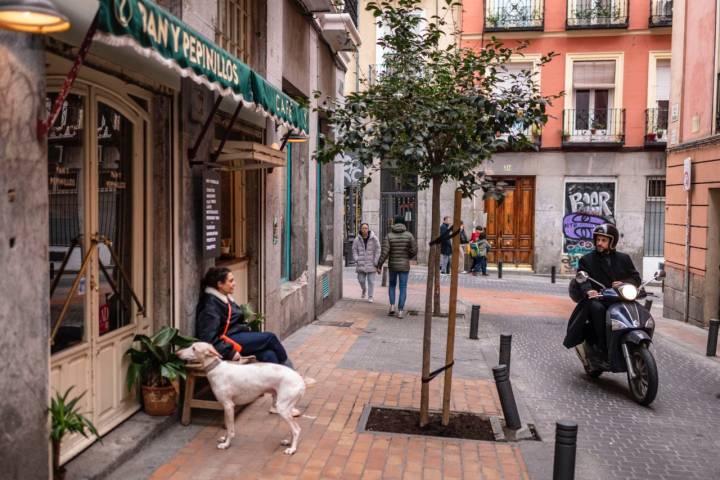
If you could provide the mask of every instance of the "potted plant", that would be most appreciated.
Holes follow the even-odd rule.
[[[174,411],[177,403],[177,392],[172,383],[179,378],[186,378],[185,363],[174,353],[175,347],[184,348],[190,346],[196,339],[181,335],[177,329],[165,326],[151,337],[141,334],[135,336],[133,340],[141,345],[139,349],[132,347],[124,353],[130,357],[130,363],[127,373],[126,382],[128,391],[140,384],[144,409],[147,414],[160,416],[169,415]]]
[[[73,387],[71,387],[63,394],[56,392],[55,397],[51,399],[51,404],[49,408],[49,412],[51,417],[51,428],[50,437],[52,448],[52,456],[53,478],[61,480],[65,477],[65,468],[59,465],[61,443],[63,439],[67,434],[78,433],[87,438],[87,431],[99,438],[98,432],[90,420],[88,419],[79,411],[78,404],[86,392],[68,401],[68,397]]]
[[[646,134],[646,141],[649,142],[654,142],[656,139],[656,133],[652,132]]]
[[[253,332],[261,332],[264,324],[265,318],[261,313],[257,313],[253,311],[250,305],[246,304],[242,306],[244,310],[244,316],[248,324]]]

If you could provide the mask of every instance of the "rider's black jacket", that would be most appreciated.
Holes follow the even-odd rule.
[[[594,251],[587,254],[580,259],[577,270],[587,272],[590,277],[609,288],[614,281],[620,281],[633,284],[638,288],[642,281],[639,273],[635,268],[630,255],[615,251],[604,254]],[[576,302],[585,297],[588,290],[600,290],[600,287],[589,281],[582,284],[571,283],[570,295]]]
[[[629,255],[619,252],[611,252],[603,255],[594,250],[580,259],[577,270],[587,272],[590,277],[609,288],[614,280],[632,284],[639,288],[642,281],[640,275],[636,269]],[[589,281],[579,284],[573,279],[570,284],[569,292],[571,297],[575,302],[579,302],[572,314],[568,323],[567,333],[563,343],[566,348],[571,348],[583,342],[585,334],[584,326],[587,318],[585,308],[588,302],[587,291],[594,289],[601,291],[600,287]]]

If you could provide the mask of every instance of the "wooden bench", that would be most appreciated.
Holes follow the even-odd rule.
[[[202,368],[200,364],[192,364],[190,363],[186,365],[187,373],[187,377],[185,383],[185,389],[183,397],[183,403],[181,419],[181,424],[185,426],[189,425],[191,420],[191,408],[224,411],[223,407],[213,396],[213,400],[198,398],[210,392],[212,394],[209,384],[204,386],[200,390],[196,392],[196,383],[198,379],[207,377],[206,373]],[[252,363],[257,360],[254,356],[243,357],[238,363]]]

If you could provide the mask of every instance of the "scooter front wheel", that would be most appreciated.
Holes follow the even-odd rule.
[[[628,381],[631,394],[634,400],[641,405],[646,406],[650,405],[656,397],[659,383],[656,363],[652,354],[647,347],[647,345],[628,345],[632,367],[635,373],[635,378],[631,377],[630,372],[628,372]]]

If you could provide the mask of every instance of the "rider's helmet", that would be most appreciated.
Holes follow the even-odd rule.
[[[593,231],[593,239],[595,243],[598,235],[604,236],[610,238],[609,250],[613,251],[616,247],[619,239],[619,232],[615,225],[609,223],[605,223],[597,226]]]

